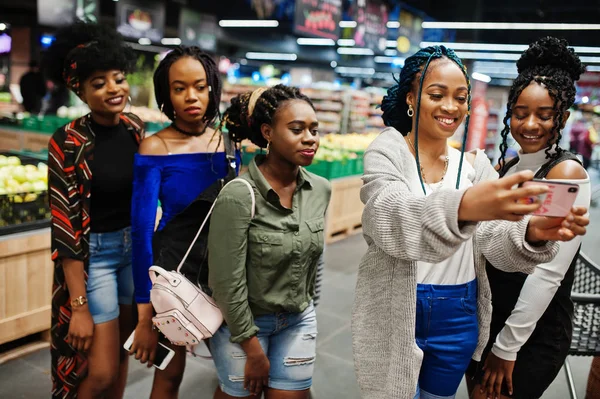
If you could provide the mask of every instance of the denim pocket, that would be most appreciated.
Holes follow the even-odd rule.
[[[465,297],[461,298],[461,302],[463,310],[469,315],[475,315],[477,312],[477,302],[476,298],[472,298]]]

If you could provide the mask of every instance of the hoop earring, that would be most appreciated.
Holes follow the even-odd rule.
[[[164,103],[160,105],[160,109],[159,107],[161,113],[160,118],[161,123],[164,129],[165,124],[165,121],[163,117],[165,116],[163,111]]]
[[[407,111],[407,114],[411,119],[414,115],[414,110],[412,106],[413,105],[409,105],[409,107]]]

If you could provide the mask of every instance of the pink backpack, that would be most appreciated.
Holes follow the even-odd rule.
[[[150,292],[150,298],[156,314],[153,318],[154,325],[175,345],[185,346],[198,344],[203,340],[211,337],[220,327],[223,322],[223,315],[212,298],[203,292],[201,288],[187,279],[180,270],[211,214],[216,204],[216,200],[212,205],[189,248],[175,271],[168,271],[156,265],[149,268],[149,273],[152,284],[152,288]],[[255,198],[253,189],[249,182],[243,179],[237,178],[230,181],[227,185],[237,181],[242,182],[248,187],[252,200],[251,217],[254,218],[255,206]]]

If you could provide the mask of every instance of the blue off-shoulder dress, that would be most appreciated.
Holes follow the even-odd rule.
[[[134,161],[134,176],[131,219],[132,237],[132,261],[136,303],[149,303],[151,285],[148,270],[154,264],[153,241],[157,212],[157,207],[160,200],[162,215],[156,231],[161,231],[169,221],[185,209],[202,193],[217,181],[226,177],[228,173],[228,163],[225,151],[215,153],[194,153],[163,155],[146,155],[136,154]]]

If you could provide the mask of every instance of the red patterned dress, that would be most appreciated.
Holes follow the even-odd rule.
[[[62,266],[62,259],[76,259],[84,262],[86,285],[89,254],[91,181],[92,177],[88,162],[93,159],[94,136],[89,127],[90,114],[69,123],[55,132],[50,140],[48,160],[49,174],[49,199],[51,211],[51,240],[52,256],[55,266],[54,271],[52,305],[51,332],[52,398],[71,399],[76,398],[79,384],[87,374],[87,360],[85,354],[72,348],[66,340],[68,333],[71,314],[70,297]],[[144,124],[135,114],[123,113],[120,117],[130,133],[134,135],[139,145],[144,135]]]

